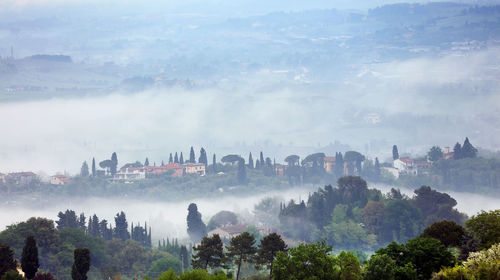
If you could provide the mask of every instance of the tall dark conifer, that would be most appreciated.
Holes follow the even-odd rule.
[[[12,270],[14,270],[18,267],[14,258],[14,253],[12,249],[8,246],[0,243],[0,279],[7,271]]]
[[[252,154],[251,152],[249,153],[248,166],[251,170],[252,169],[254,168],[254,164]]]
[[[169,156],[169,162],[168,160],[169,164],[173,163],[173,157],[171,152]]]
[[[115,175],[117,171],[118,161],[116,152],[113,152],[112,157],[111,155],[111,159],[112,165],[111,163],[110,169],[111,175]]]
[[[462,151],[462,146],[457,142],[454,147],[453,158],[454,159],[459,160],[457,159],[461,159],[463,158]]]
[[[392,153],[393,155],[393,160],[399,159],[399,154],[398,150],[397,145],[393,145]]]
[[[207,155],[205,149],[202,147],[200,150],[200,156],[198,162],[205,165],[206,168],[208,164],[208,162]]]
[[[239,158],[241,159],[238,162],[238,170],[237,175],[238,183],[242,185],[246,184],[247,182],[246,171],[245,162],[243,158]]]
[[[187,231],[189,235],[191,240],[195,243],[199,243],[203,237],[207,236],[207,230],[206,226],[203,222],[202,219],[202,215],[198,211],[197,205],[195,203],[191,203],[188,208],[187,223]]]
[[[178,153],[176,152],[175,151],[174,162],[175,163],[179,163]]]
[[[264,166],[265,161],[264,160],[263,152],[261,150],[260,155],[260,160],[259,158],[260,162],[260,167],[263,168]]]
[[[149,166],[150,165],[149,160],[146,156],[146,158],[144,164],[144,166]]]
[[[87,280],[87,275],[86,275],[90,268],[91,262],[89,249],[85,248],[78,248],[74,250],[74,263],[73,263],[71,275],[73,280]]]
[[[189,162],[192,163],[196,163],[195,154],[193,147],[191,145],[190,151]]]
[[[214,152],[213,157],[213,164],[212,162],[213,173],[217,173],[217,164],[216,159],[216,155]]]
[[[463,158],[475,158],[477,155],[477,149],[474,147],[472,145],[469,141],[468,137],[467,136],[462,147],[461,153]]]
[[[92,161],[92,177],[95,177],[96,175],[96,167],[95,158],[93,158]]]
[[[35,238],[32,236],[28,236],[25,242],[25,245],[22,252],[21,265],[23,271],[27,279],[33,279],[39,267],[38,250]]]
[[[181,151],[179,161],[180,164],[184,164],[184,161],[183,154]]]

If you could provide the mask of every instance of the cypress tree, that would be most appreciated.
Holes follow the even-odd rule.
[[[205,149],[202,147],[200,150],[200,156],[198,162],[205,165],[206,168],[208,164],[208,162],[207,155]]]
[[[201,218],[202,218],[202,215],[198,211],[197,205],[195,203],[191,203],[188,208],[187,223],[187,231],[189,235],[191,240],[195,243],[199,243],[201,239],[207,235],[207,229]]]
[[[392,152],[393,156],[393,160],[399,159],[399,154],[398,150],[397,145],[393,145],[393,149]]]
[[[91,236],[92,232],[92,224],[93,226],[92,222],[92,218],[90,215],[89,218],[87,229],[87,234],[90,234]]]
[[[179,161],[180,164],[184,164],[183,154],[181,151]]]
[[[380,177],[381,173],[380,163],[379,162],[378,157],[375,158],[375,163],[374,167],[375,171],[375,175],[377,178],[378,179]]]
[[[84,214],[85,213],[81,213],[79,217],[78,223],[78,227],[85,232],[86,232],[87,228],[86,230],[86,218]]]
[[[173,163],[173,160],[172,153],[170,153],[169,160],[169,164]]]
[[[28,236],[25,242],[25,245],[22,252],[21,265],[23,271],[27,279],[33,279],[39,267],[38,250],[35,238],[32,236]]]
[[[118,161],[116,152],[113,152],[111,159],[112,163],[110,169],[111,175],[115,175],[117,171]]]
[[[263,168],[264,166],[265,161],[264,160],[263,152],[261,150],[260,155],[260,167]]]
[[[216,155],[214,152],[213,157],[213,164],[212,162],[213,173],[216,173],[217,172],[216,163],[217,165],[216,160]]]
[[[95,237],[99,237],[101,235],[100,232],[99,224],[99,220],[96,214],[94,214],[92,218],[92,227],[90,233],[91,235]]]
[[[177,152],[175,152],[174,163],[179,163],[178,155]]]
[[[128,239],[130,239],[130,235],[128,231],[128,225],[125,214],[122,210],[121,212],[116,214],[115,219],[115,224],[114,235],[115,237],[124,241]]]
[[[88,165],[86,161],[85,160],[82,164],[80,174],[81,177],[88,177],[89,175],[89,170]]]
[[[8,246],[0,243],[0,279],[7,271],[12,270],[16,270],[17,266],[16,262],[14,258],[14,253],[12,249]]]
[[[252,154],[251,152],[249,153],[248,166],[251,170],[252,169],[254,168],[254,164]]]
[[[95,158],[93,158],[92,161],[92,177],[95,177],[96,175],[96,169]]]
[[[247,179],[246,177],[245,162],[243,158],[241,158],[238,162],[238,168],[237,177],[239,184],[243,184],[242,185],[246,184]]]
[[[255,169],[259,170],[257,169],[260,169],[261,165],[260,166],[260,161],[258,159],[256,160]]]
[[[467,136],[462,147],[461,152],[462,158],[475,158],[477,154],[477,149],[474,147],[472,145],[469,141],[468,137]]]
[[[457,142],[454,147],[454,151],[453,158],[457,160],[463,158],[462,153],[462,148],[460,144],[460,143]]]
[[[188,251],[186,247],[187,246],[181,246],[179,256],[182,263],[182,272],[184,272],[188,270],[189,266],[189,258]]]
[[[71,275],[73,280],[87,280],[87,275],[86,275],[90,268],[90,262],[91,262],[89,249],[85,248],[78,248],[74,250],[74,263],[73,263]]]
[[[195,157],[195,153],[193,148],[191,145],[190,152],[189,162],[192,163],[196,163]]]
[[[144,166],[149,166],[150,163],[149,162],[148,158],[146,157],[144,164]]]

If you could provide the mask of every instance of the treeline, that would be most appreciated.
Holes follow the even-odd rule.
[[[309,196],[307,203],[303,201],[298,202],[292,201],[285,205],[281,205],[280,218],[281,227],[287,237],[308,242],[326,240],[328,244],[341,249],[357,249],[368,250],[393,241],[404,242],[417,236],[425,226],[444,219],[454,221],[462,225],[467,217],[455,209],[457,202],[447,194],[436,191],[427,186],[423,186],[415,191],[415,196],[411,198],[401,194],[399,190],[392,189],[390,193],[385,195],[375,189],[368,189],[366,181],[356,176],[347,176],[339,179],[335,188],[329,185],[320,189]]]
[[[99,237],[105,240],[110,240],[114,238],[120,239],[124,241],[130,239],[139,242],[142,246],[151,247],[151,227],[149,227],[149,232],[146,221],[144,227],[138,225],[134,226],[132,222],[129,233],[128,228],[128,223],[124,212],[117,213],[114,218],[115,224],[114,229],[111,224],[105,219],[100,220],[96,214],[88,218],[88,223],[86,223],[86,218],[84,213],[80,213],[78,217],[74,211],[69,209],[64,212],[58,212],[57,229],[60,230],[67,228],[81,229],[84,232],[94,237]]]
[[[116,227],[109,225],[101,227],[96,225],[105,224],[94,215],[89,219],[90,225],[82,217],[86,216],[82,213],[78,217],[71,209],[59,213],[57,222],[42,218],[31,218],[27,221],[12,225],[0,233],[0,243],[12,248],[14,258],[21,259],[25,239],[29,236],[34,236],[38,243],[40,269],[51,272],[56,279],[71,279],[71,270],[75,248],[88,248],[90,252],[91,264],[89,272],[91,279],[113,279],[118,275],[125,277],[142,276],[148,274],[155,277],[172,267],[177,273],[189,268],[191,249],[187,246],[178,243],[178,241],[168,242],[158,248],[151,248],[151,229],[146,230],[146,226],[134,225],[129,228],[125,213],[121,212],[115,216]],[[112,238],[108,240],[104,238],[110,236],[110,231]]]

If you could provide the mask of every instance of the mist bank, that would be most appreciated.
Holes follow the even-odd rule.
[[[290,154],[304,155],[320,151],[329,155],[351,149],[358,150],[369,157],[383,159],[390,157],[392,145],[397,144],[402,154],[424,155],[432,145],[453,146],[455,142],[468,136],[477,147],[498,150],[500,126],[498,66],[500,62],[497,48],[462,56],[451,55],[435,59],[425,58],[359,66],[353,75],[333,84],[325,84],[308,78],[307,74],[294,83],[287,82],[287,74],[269,70],[249,74],[241,83],[223,82],[213,88],[188,90],[177,88],[148,90],[134,93],[116,92],[112,94],[71,98],[58,98],[47,100],[0,103],[0,124],[6,137],[0,138],[0,173],[27,170],[51,174],[57,172],[77,173],[83,161],[90,162],[93,156],[98,162],[109,157],[113,151],[118,153],[119,165],[148,157],[151,163],[166,161],[170,153],[183,151],[187,156],[190,146],[204,147],[210,156],[215,152],[219,158],[226,154],[235,153],[245,156],[250,152],[257,154],[260,150],[280,162]],[[453,69],[464,69],[458,78]]]
[[[243,196],[229,196],[221,194],[217,199],[211,198],[202,198],[172,202],[163,202],[150,200],[97,198],[93,197],[85,198],[67,198],[49,201],[43,201],[43,197],[36,199],[27,199],[19,198],[0,205],[0,230],[3,230],[6,226],[26,220],[31,217],[45,217],[50,219],[57,220],[57,212],[69,209],[74,210],[77,214],[84,212],[88,216],[95,214],[101,219],[105,219],[114,225],[114,215],[120,211],[124,211],[127,216],[127,221],[134,224],[147,222],[152,228],[152,238],[156,240],[168,237],[174,237],[182,240],[187,238],[187,226],[186,219],[188,205],[193,202],[197,204],[203,220],[207,224],[209,219],[218,212],[223,210],[232,211],[238,214],[240,222],[250,224],[254,222],[253,212],[254,206],[266,197],[274,197],[286,203],[291,199],[298,201],[303,200],[307,201],[308,195],[317,190],[317,186],[295,188],[282,191],[271,191],[258,194]],[[498,209],[500,199],[476,194],[445,191],[457,201],[456,209],[470,216],[475,215],[482,210],[486,211]],[[387,194],[393,186],[378,184],[369,184],[369,188],[378,189]],[[414,196],[413,189],[399,188],[402,193],[410,197]],[[37,205],[32,208],[28,205]]]

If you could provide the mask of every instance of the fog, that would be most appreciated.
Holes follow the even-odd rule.
[[[74,210],[77,214],[84,212],[87,216],[95,214],[101,219],[106,219],[114,225],[114,215],[121,210],[126,213],[129,227],[131,223],[144,225],[145,221],[152,229],[152,238],[156,240],[168,237],[174,237],[182,240],[187,238],[186,225],[187,208],[190,203],[196,203],[204,221],[207,224],[211,216],[222,210],[232,211],[238,214],[240,222],[252,224],[254,205],[260,202],[265,197],[275,197],[284,202],[294,199],[295,201],[306,200],[309,194],[317,189],[302,187],[279,192],[274,191],[243,197],[222,196],[217,199],[197,199],[186,201],[171,202],[143,201],[135,199],[116,199],[98,198],[76,199],[66,198],[53,203],[44,203],[32,208],[21,205],[26,202],[21,199],[0,205],[0,231],[9,225],[26,220],[31,217],[43,217],[56,220],[58,212],[68,209]],[[458,204],[456,208],[470,216],[474,215],[482,210],[486,211],[497,209],[500,204],[500,199],[469,193],[446,192],[456,199]],[[377,184],[368,186],[372,188],[376,188],[387,194],[390,190],[391,186]],[[401,192],[411,197],[414,191],[406,188],[400,188]]]
[[[132,94],[119,92],[107,95],[95,95],[47,100],[0,103],[0,125],[9,137],[0,137],[0,172],[27,170],[49,173],[62,172],[77,173],[83,160],[89,162],[94,157],[99,161],[109,158],[112,152],[117,152],[120,165],[149,157],[150,161],[158,164],[172,152],[181,151],[186,155],[192,145],[198,151],[203,145],[209,154],[216,153],[219,158],[228,153],[245,154],[262,150],[279,162],[292,152],[302,156],[320,150],[330,154],[340,150],[328,144],[337,141],[372,157],[387,158],[393,144],[398,144],[401,152],[422,155],[433,145],[450,146],[468,136],[475,146],[496,150],[500,145],[500,109],[499,79],[500,49],[493,48],[488,50],[472,52],[465,56],[450,55],[435,59],[423,58],[358,66],[354,75],[327,87],[312,80],[292,83],[272,71],[247,76],[248,83],[226,85],[222,83],[215,87],[188,90],[179,88],[153,89]]]

